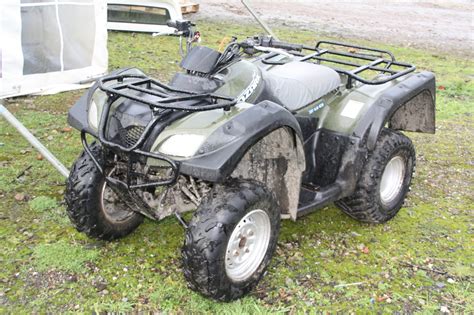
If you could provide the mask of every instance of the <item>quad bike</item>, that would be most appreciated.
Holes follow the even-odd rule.
[[[312,47],[283,42],[266,35],[250,37],[240,42],[234,38],[222,53],[206,47],[194,45],[199,35],[190,21],[170,22],[177,35],[186,38],[186,51],[181,66],[185,71],[176,74],[168,84],[162,83],[133,68],[117,70],[99,80],[70,110],[68,122],[80,131],[84,150],[72,167],[66,190],[67,212],[75,228],[93,238],[111,240],[125,236],[137,228],[145,216],[156,221],[173,214],[185,228],[185,240],[182,250],[184,274],[191,288],[206,296],[223,301],[237,299],[251,290],[262,277],[275,250],[282,217],[294,220],[332,202],[357,221],[383,223],[394,217],[401,208],[410,186],[415,165],[415,152],[412,141],[398,130],[435,133],[435,76],[429,72],[416,73],[414,66],[399,61],[388,51],[322,40]],[[181,213],[194,210],[193,218],[185,220]],[[86,135],[92,136],[96,142],[88,142]]]

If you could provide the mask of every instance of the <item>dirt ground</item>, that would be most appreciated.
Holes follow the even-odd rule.
[[[350,1],[292,0],[249,0],[253,7],[269,25],[287,25],[305,29],[314,29],[318,32],[326,35],[357,38],[438,51],[472,58],[474,49],[474,6],[471,0],[406,1],[399,0],[395,1],[366,0]],[[251,18],[239,0],[197,0],[201,5],[200,12],[193,16],[198,19],[212,19],[238,21]]]

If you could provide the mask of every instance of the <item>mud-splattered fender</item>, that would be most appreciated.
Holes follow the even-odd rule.
[[[266,135],[251,147],[242,158],[231,175],[232,178],[257,180],[265,185],[268,190],[272,191],[278,202],[282,211],[282,217],[296,219],[303,170],[305,170],[304,151],[300,138],[294,136],[294,132],[288,127],[281,127]]]
[[[411,76],[384,92],[376,101],[374,105],[364,116],[354,130],[353,135],[360,138],[367,136],[367,149],[373,150],[379,134],[383,127],[388,123],[390,128],[397,130],[402,130],[429,133],[435,133],[435,77],[433,73],[425,71]]]
[[[236,171],[242,161],[247,161],[244,156],[252,154],[253,158],[272,159],[293,159],[285,169],[295,171],[297,179],[291,181],[299,192],[299,181],[304,170],[305,164],[302,142],[302,132],[296,119],[289,111],[277,104],[269,101],[265,101],[251,107],[235,116],[212,133],[206,140],[199,150],[199,155],[189,159],[181,161],[180,172],[194,177],[213,182],[223,182],[231,176],[246,177],[253,173],[249,170],[246,175],[242,169]],[[279,132],[263,142],[261,140],[275,131],[283,128],[285,132]],[[255,155],[256,150],[260,152],[262,144],[268,152],[263,155]],[[259,142],[260,147],[251,148]],[[297,198],[290,197],[297,202]]]

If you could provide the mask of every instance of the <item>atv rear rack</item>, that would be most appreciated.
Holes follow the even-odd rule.
[[[416,70],[415,66],[410,64],[396,61],[395,56],[390,51],[349,44],[331,41],[319,41],[314,48],[306,45],[301,45],[302,51],[313,51],[313,53],[306,55],[296,51],[289,52],[302,58],[298,61],[305,62],[311,62],[325,65],[332,68],[339,73],[347,76],[347,87],[351,88],[354,80],[370,85],[377,85],[389,82]],[[279,54],[273,52],[262,60],[263,63],[273,65],[281,65],[287,62],[280,60],[270,60]],[[362,76],[372,71],[371,80]]]
[[[119,97],[123,97],[138,102],[148,105],[153,108],[175,110],[179,110],[191,112],[219,109],[228,110],[237,103],[237,99],[210,93],[200,93],[189,91],[176,89],[144,75],[117,75],[115,76],[110,76],[99,79],[98,83],[99,89],[107,93],[110,98],[114,100]],[[116,80],[117,84],[108,85],[105,83]],[[186,101],[199,101],[198,103],[190,104]],[[147,95],[150,99],[143,97]],[[126,79],[132,79],[127,82]]]
[[[416,67],[410,64],[396,61],[394,55],[389,51],[330,41],[319,41],[316,45],[315,52],[304,57],[300,61],[314,61],[319,64],[324,63],[328,63],[328,65],[339,73],[346,75],[348,78],[346,87],[351,88],[354,80],[370,85],[374,85],[383,84],[396,79],[409,73],[415,71]],[[366,79],[361,75],[371,71],[377,74],[373,79]],[[323,46],[329,46],[346,49],[347,51],[326,48]],[[361,64],[356,61],[369,61],[369,63]],[[341,66],[352,68],[348,69],[341,68]]]

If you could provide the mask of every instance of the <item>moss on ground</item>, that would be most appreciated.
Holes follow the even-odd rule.
[[[59,270],[72,272],[76,273],[86,271],[85,263],[94,261],[98,256],[99,252],[95,249],[84,249],[83,246],[79,246],[62,241],[59,241],[51,244],[40,244],[33,248],[33,257],[34,269],[40,271],[40,272],[52,270]]]
[[[326,312],[438,312],[445,307],[453,313],[472,313],[474,302],[472,284],[473,276],[473,149],[474,68],[471,61],[409,48],[394,47],[383,44],[358,41],[358,43],[391,49],[400,60],[413,62],[420,69],[435,71],[438,80],[437,109],[438,126],[436,135],[408,134],[415,142],[418,156],[417,173],[407,203],[396,218],[384,225],[368,225],[351,220],[332,205],[294,222],[284,221],[277,251],[267,275],[252,294],[236,302],[225,304],[210,301],[187,289],[180,267],[180,247],[183,241],[183,231],[177,222],[170,218],[158,223],[147,221],[133,234],[119,241],[101,242],[89,239],[72,227],[63,210],[64,179],[45,161],[4,121],[0,120],[0,247],[0,312],[29,313],[150,311],[239,314],[248,313]],[[8,101],[8,108],[67,165],[71,165],[81,150],[78,132],[69,130],[66,123],[67,110],[81,94],[82,90],[50,96],[16,98]],[[170,38],[153,38],[149,35],[111,32],[109,37],[110,69],[134,65],[164,81],[178,68],[177,40]],[[253,27],[201,22],[200,27],[206,45],[217,47],[224,36],[236,35],[241,37],[261,31]],[[316,35],[310,32],[279,29],[280,38],[298,42],[313,43]]]

